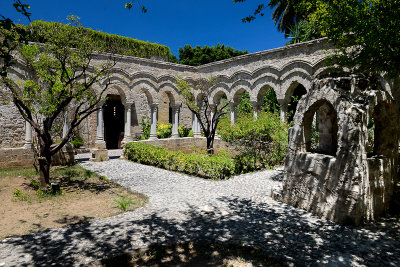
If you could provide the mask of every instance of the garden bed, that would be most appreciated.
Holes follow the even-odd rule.
[[[84,222],[92,219],[108,217],[121,213],[124,209],[131,210],[144,205],[147,201],[147,197],[141,194],[129,191],[121,187],[104,177],[101,177],[77,165],[70,167],[54,167],[51,171],[52,176],[57,177],[53,180],[59,182],[62,191],[57,196],[39,189],[38,176],[34,168],[27,168],[0,170],[0,200],[2,204],[0,208],[0,240],[10,236],[26,234],[33,231],[49,228],[57,228],[69,224]],[[127,205],[128,201],[132,201],[132,205]],[[121,204],[117,203],[117,199]]]

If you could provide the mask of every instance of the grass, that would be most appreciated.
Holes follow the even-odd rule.
[[[144,205],[147,201],[147,197],[141,194],[127,190],[103,176],[98,175],[77,165],[68,167],[52,167],[51,172],[52,182],[59,182],[61,189],[61,193],[55,195],[49,190],[40,190],[39,176],[34,168],[20,168],[0,170],[0,200],[2,204],[0,208],[0,239],[14,235],[19,235],[28,233],[32,231],[53,228],[61,227],[67,224],[84,222],[92,219],[101,218],[112,216],[128,210],[133,210]],[[115,199],[124,199],[124,209],[115,208]]]

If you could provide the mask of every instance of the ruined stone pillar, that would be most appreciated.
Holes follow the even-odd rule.
[[[289,101],[285,99],[278,99],[278,101],[280,105],[280,117],[281,121],[285,121],[288,110]]]
[[[25,134],[25,141],[24,148],[31,149],[33,145],[32,138],[32,128],[31,124],[27,121],[25,121],[25,127],[26,125]]]
[[[157,139],[157,131],[156,133],[157,127],[157,113],[158,103],[154,103],[150,105],[151,111],[151,123],[150,136],[149,140],[153,140]]]
[[[131,111],[132,103],[126,103],[124,104],[125,110],[125,116],[124,133],[124,137],[122,141],[125,144],[131,141],[132,141],[131,132]]]
[[[231,102],[230,105],[230,118],[232,126],[234,124],[235,124],[237,117],[236,106],[234,102]]]
[[[179,125],[179,106],[173,106],[172,109],[172,134],[171,138],[179,138],[179,133],[178,129]]]
[[[255,119],[257,119],[258,115],[258,102],[256,101],[251,101],[253,108],[253,114]]]

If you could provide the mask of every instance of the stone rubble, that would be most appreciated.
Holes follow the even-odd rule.
[[[318,218],[307,212],[276,201],[270,197],[271,193],[282,190],[283,169],[268,170],[242,175],[223,181],[206,180],[135,163],[119,159],[120,149],[109,153],[110,161],[104,162],[88,162],[89,154],[77,155],[81,160],[81,165],[120,184],[125,187],[147,195],[150,201],[145,207],[112,217],[55,229],[42,230],[23,236],[17,236],[5,239],[0,244],[0,266],[49,266],[53,265],[78,266],[92,263],[96,260],[146,246],[152,243],[162,243],[194,241],[250,245],[259,248],[280,259],[298,266],[308,265],[341,266],[400,266],[400,225],[398,217],[388,217],[361,227],[348,227]]]

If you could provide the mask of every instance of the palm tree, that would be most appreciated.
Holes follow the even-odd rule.
[[[292,4],[285,0],[270,0],[268,6],[272,9],[274,9],[272,14],[272,18],[279,31],[285,33],[285,35],[289,35],[294,26],[302,19],[304,14],[299,14],[295,9]]]

